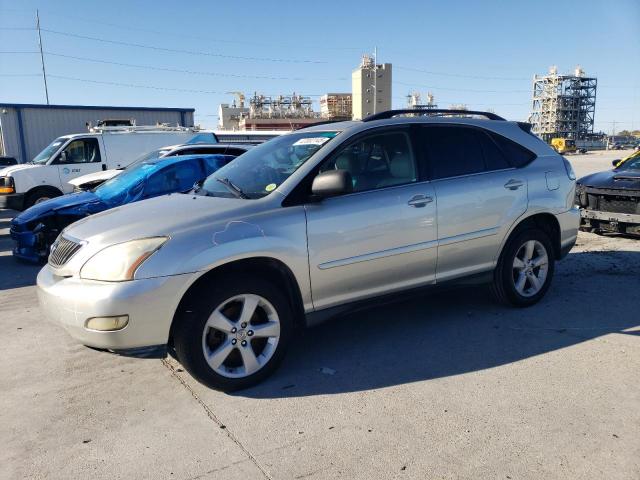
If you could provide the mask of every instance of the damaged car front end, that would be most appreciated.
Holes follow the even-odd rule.
[[[33,263],[40,263],[45,261],[49,253],[50,246],[65,227],[82,218],[104,210],[108,208],[100,198],[90,191],[81,193],[62,196],[33,206],[13,219],[10,226],[10,235],[15,243],[12,254],[21,260]]]
[[[599,172],[579,179],[576,186],[576,203],[581,207],[581,230],[599,233],[619,233],[635,235],[640,235],[640,158],[627,160],[611,171]]]

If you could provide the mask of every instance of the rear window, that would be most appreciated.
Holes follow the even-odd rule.
[[[446,178],[482,172],[485,170],[483,155],[476,132],[469,128],[431,126],[423,128],[425,144],[430,160],[433,179]]]

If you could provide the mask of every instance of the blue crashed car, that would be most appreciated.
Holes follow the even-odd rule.
[[[233,155],[210,154],[206,155],[191,155],[145,159],[132,165],[121,173],[92,190],[60,196],[37,204],[21,213],[11,221],[10,234],[15,242],[13,255],[19,259],[34,262],[45,262],[51,245],[62,230],[73,222],[90,215],[129,203],[170,193],[186,192],[192,189],[195,183],[205,178],[235,158]]]

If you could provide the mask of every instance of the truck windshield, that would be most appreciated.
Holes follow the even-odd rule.
[[[267,195],[274,190],[281,184],[327,142],[336,136],[338,132],[316,132],[310,132],[286,134],[268,141],[246,152],[207,178],[202,187],[201,192],[211,196],[252,198],[260,198]]]
[[[50,159],[52,155],[56,153],[60,147],[64,144],[67,139],[63,138],[58,138],[51,143],[34,158],[31,163],[38,164],[45,164]]]

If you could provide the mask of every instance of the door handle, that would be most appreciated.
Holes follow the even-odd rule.
[[[409,206],[412,206],[418,208],[422,207],[428,204],[429,203],[433,202],[433,198],[431,196],[427,196],[420,194],[413,197],[407,202]]]
[[[515,190],[523,186],[524,182],[514,179],[510,179],[507,183],[503,184],[506,189]]]

